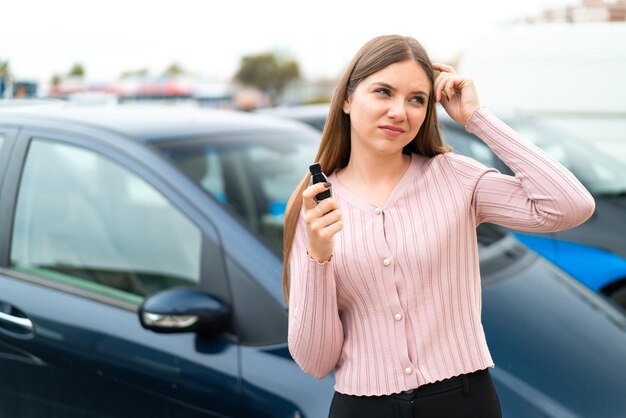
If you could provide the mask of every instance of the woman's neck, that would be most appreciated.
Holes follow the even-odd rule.
[[[338,180],[349,190],[353,193],[369,201],[377,206],[383,206],[392,191],[409,167],[411,159],[410,155],[404,154],[398,154],[391,156],[360,156],[352,154],[346,167],[341,170],[337,175]]]
[[[398,154],[391,156],[373,156],[369,155],[360,157],[353,154],[350,158],[346,167],[342,170],[344,178],[354,179],[367,185],[373,185],[397,181],[404,173],[408,167],[411,159],[409,155],[403,154]]]

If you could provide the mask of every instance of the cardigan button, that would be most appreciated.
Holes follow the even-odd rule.
[[[391,260],[389,258],[385,258],[383,261],[383,263],[385,266],[389,266],[391,264]]]
[[[378,216],[379,215],[383,212],[382,211],[381,209],[377,207],[376,209],[375,207],[375,212]]]
[[[406,375],[410,375],[413,371],[414,370],[410,367],[406,367],[408,368],[405,368],[404,372]]]
[[[402,313],[397,313],[394,315],[394,319],[397,321],[398,321],[402,320],[403,316]]]

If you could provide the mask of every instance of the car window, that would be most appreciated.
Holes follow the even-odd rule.
[[[525,137],[538,146],[572,172],[585,186],[592,194],[621,194],[626,192],[626,173],[623,162],[619,160],[619,152],[615,155],[607,155],[601,152],[590,143],[584,142],[577,137],[554,128],[546,124],[527,123],[519,122],[512,126]]]
[[[198,283],[200,271],[201,231],[176,208],[157,190],[137,175],[112,160],[90,150],[45,139],[34,139],[29,149],[19,188],[11,250],[11,263],[14,268],[32,273],[48,279],[137,304],[146,296],[164,288]]]
[[[214,140],[198,141],[188,144],[174,144],[160,145],[161,150],[172,159],[181,170],[227,207],[237,214],[246,226],[255,233],[278,254],[282,255],[282,241],[284,214],[287,201],[295,188],[307,171],[315,156],[318,144],[317,136],[313,141],[302,141],[295,138],[277,134],[266,137],[250,138],[230,138],[222,141]]]
[[[1,151],[2,147],[5,137],[4,134],[0,133],[0,149]]]
[[[622,164],[626,163],[626,141],[623,140],[626,129],[626,118],[622,117],[617,117],[611,113],[601,114],[590,114],[581,117],[577,114],[552,115],[548,116],[541,115],[538,119],[546,122],[547,126],[555,126],[562,132],[561,136],[574,137],[574,141],[587,143],[591,143],[598,151],[609,155],[611,158],[618,159]],[[570,135],[564,135],[565,132]]]
[[[497,157],[486,144],[479,140],[477,140],[470,134],[453,129],[442,130],[442,134],[446,143],[452,147],[455,153],[467,156],[482,163],[488,167],[498,167],[498,161]]]

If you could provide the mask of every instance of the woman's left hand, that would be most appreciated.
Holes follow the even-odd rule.
[[[439,63],[433,63],[432,68],[441,72],[435,81],[434,88],[436,96],[436,100],[440,102],[448,114],[458,123],[465,126],[469,118],[475,110],[480,107],[478,96],[473,81],[469,78],[458,75],[453,67]]]

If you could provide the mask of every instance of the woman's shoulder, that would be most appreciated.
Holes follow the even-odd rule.
[[[446,164],[450,166],[454,169],[459,171],[468,173],[477,172],[483,172],[490,169],[482,163],[469,157],[464,155],[458,154],[452,151],[449,151],[438,155],[432,158],[438,159],[439,164]]]
[[[417,156],[419,164],[426,169],[435,167],[444,169],[451,168],[456,171],[472,172],[475,171],[484,171],[489,169],[487,166],[471,158],[464,155],[458,154],[453,151],[449,151],[438,154],[433,157],[426,157],[422,155]]]

